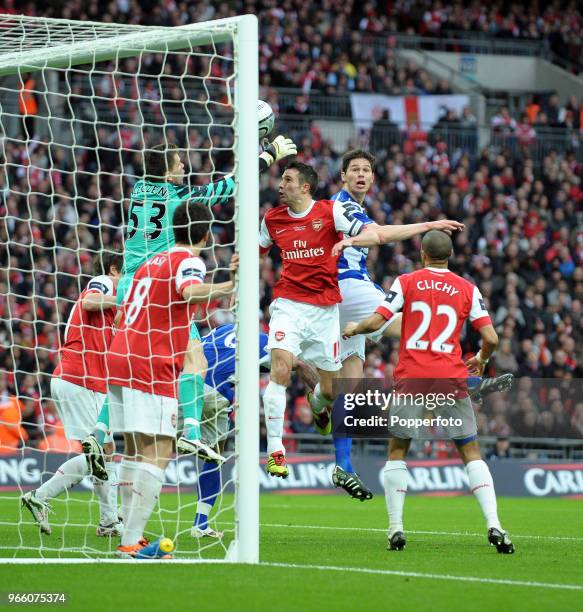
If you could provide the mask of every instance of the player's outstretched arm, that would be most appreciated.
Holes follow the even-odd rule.
[[[176,192],[181,202],[188,201],[206,205],[211,207],[217,204],[224,204],[233,195],[235,188],[235,181],[232,174],[228,174],[222,179],[218,181],[195,187],[185,186],[178,188]]]
[[[372,333],[378,330],[386,322],[386,318],[376,312],[369,317],[357,323],[355,322],[348,322],[345,326],[342,335],[345,339],[356,335]]]
[[[239,258],[238,254],[234,254],[230,260],[229,269],[231,280],[221,283],[207,283],[191,284],[184,288],[182,295],[184,300],[191,304],[205,302],[209,300],[218,299],[228,296],[233,292],[235,275],[239,264]]]
[[[187,185],[177,188],[176,193],[180,202],[189,201],[206,205],[213,206],[226,203],[233,194],[235,189],[236,182],[232,174],[227,174],[224,178],[217,181],[194,187]],[[297,148],[293,140],[287,137],[280,135],[267,145],[265,149],[259,156],[259,171],[262,172],[266,170],[274,163],[289,156],[297,154]]]
[[[234,286],[233,281],[228,281],[221,283],[205,283],[187,286],[182,292],[182,296],[184,300],[191,304],[195,303],[199,303],[228,296],[232,293]]]
[[[448,220],[437,221],[403,225],[394,225],[380,226],[375,224],[367,226],[361,233],[356,236],[350,238],[346,238],[335,244],[332,251],[332,256],[337,256],[344,248],[351,247],[370,247],[410,239],[416,235],[424,233],[431,230],[439,230],[449,232],[460,231],[464,229],[464,225],[460,222]]]
[[[100,292],[90,292],[84,296],[81,303],[84,311],[101,311],[117,307],[116,306],[116,297],[111,295],[106,295]]]
[[[482,347],[474,357],[466,361],[465,365],[467,366],[470,375],[482,376],[484,369],[490,358],[496,349],[498,344],[498,336],[492,324],[483,326],[478,330],[482,338]]]

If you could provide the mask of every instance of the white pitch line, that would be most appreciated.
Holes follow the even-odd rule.
[[[260,523],[261,527],[297,529],[331,530],[387,533],[387,529],[377,528],[350,527],[330,526],[306,525],[280,524]],[[459,536],[477,537],[486,538],[486,533],[466,532],[431,531],[419,530],[407,530],[406,533],[424,535],[451,536],[461,537]],[[518,539],[551,540],[566,541],[583,542],[583,537],[554,536],[520,535],[512,533],[510,537]]]
[[[260,562],[258,567],[277,567],[293,569],[347,572],[376,575],[381,575],[462,582],[466,582],[535,588],[577,591],[583,591],[583,585],[560,583],[547,583],[543,582],[488,578],[473,576],[413,572],[344,566],[336,566],[271,562]],[[45,565],[110,564],[132,564],[143,567],[155,564],[177,565],[206,564],[211,565],[232,564],[228,561],[217,559],[176,559],[170,560],[156,559],[140,561],[129,559],[94,558],[70,559],[51,558],[39,559],[14,558],[10,559],[1,559],[0,564],[17,565]],[[251,569],[257,566],[252,565],[236,564],[241,567],[247,567]]]
[[[145,559],[139,560],[133,559],[97,558],[80,558],[76,559],[54,558],[0,558],[0,565],[57,565],[98,564],[133,564],[141,567],[159,563],[172,565],[177,564],[232,564],[224,559],[202,559],[198,558],[172,559]]]
[[[516,586],[536,588],[557,589],[583,591],[583,585],[572,584],[550,583],[503,579],[487,578],[471,576],[427,573],[365,568],[302,564],[292,564],[273,562],[263,562],[259,565],[265,566],[280,567],[298,569],[312,569],[326,571],[352,572],[365,574],[386,575],[427,579],[456,581],[492,584],[511,586]]]

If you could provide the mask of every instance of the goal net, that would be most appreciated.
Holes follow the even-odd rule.
[[[91,265],[96,256],[123,250],[137,210],[131,207],[130,192],[144,176],[144,156],[157,145],[174,146],[185,167],[185,185],[196,191],[212,212],[211,237],[201,256],[207,265],[206,283],[228,281],[230,256],[237,251],[241,262],[236,279],[235,298],[213,298],[197,305],[194,315],[201,337],[224,325],[234,325],[229,346],[236,347],[235,365],[216,349],[215,367],[232,368],[233,394],[213,410],[204,404],[202,431],[225,436],[225,462],[210,469],[193,455],[172,456],[163,476],[163,488],[143,535],[152,541],[165,536],[175,543],[174,559],[225,559],[252,563],[258,561],[258,261],[257,242],[258,192],[257,133],[257,21],[253,15],[174,28],[131,26],[0,15],[0,287],[2,356],[0,363],[0,554],[1,560],[114,559],[119,537],[97,537],[97,529],[103,521],[99,484],[91,475],[62,481],[67,485],[55,498],[42,497],[52,510],[44,517],[52,534],[41,533],[38,519],[20,499],[63,472],[62,464],[81,453],[80,435],[67,437],[71,423],[51,392],[51,381],[76,303],[94,273]],[[191,530],[200,500],[205,503],[209,527],[223,537],[192,537]],[[201,473],[213,473],[219,489],[215,498],[199,500]],[[110,503],[119,508],[122,484],[113,469],[108,479]],[[123,443],[117,434],[114,462],[119,466]],[[221,193],[231,172],[233,196]],[[148,220],[150,230],[157,228],[156,214]],[[164,215],[163,205],[154,210]]]

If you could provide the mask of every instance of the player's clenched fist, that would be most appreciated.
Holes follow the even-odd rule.
[[[292,139],[282,135],[276,137],[273,141],[266,146],[263,152],[259,156],[266,162],[268,167],[272,165],[273,163],[290,156],[297,155],[297,147]]]
[[[348,322],[345,326],[341,336],[345,339],[353,336],[356,335],[356,331],[357,329],[358,323],[354,322]]]

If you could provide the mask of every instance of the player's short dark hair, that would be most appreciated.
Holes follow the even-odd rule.
[[[375,163],[375,156],[369,152],[362,149],[354,149],[346,152],[342,157],[342,172],[346,172],[350,164],[350,162],[356,159],[364,159],[370,162],[371,168],[374,173]]]
[[[176,208],[173,219],[173,230],[176,243],[195,245],[201,241],[210,230],[210,224],[213,218],[212,212],[208,206],[191,202],[184,202]]]
[[[311,166],[298,161],[293,161],[286,165],[285,170],[297,170],[299,175],[300,184],[308,183],[310,187],[310,196],[315,194],[318,184],[318,176],[315,170]]]
[[[144,154],[144,175],[147,180],[157,180],[164,179],[170,169],[174,164],[174,157],[179,148],[174,144],[170,144],[162,143],[147,150]]]
[[[93,272],[95,276],[105,275],[109,274],[112,266],[114,266],[118,272],[122,272],[123,260],[123,254],[119,251],[103,251],[96,253],[93,259]]]
[[[446,233],[440,230],[431,230],[423,236],[422,244],[422,248],[427,257],[431,260],[436,261],[446,261],[451,256],[453,248],[451,237]]]

